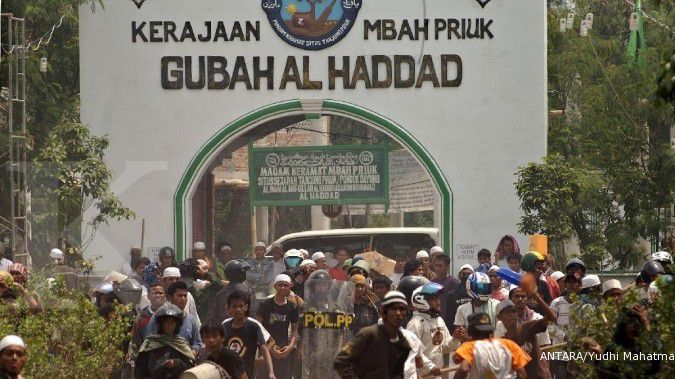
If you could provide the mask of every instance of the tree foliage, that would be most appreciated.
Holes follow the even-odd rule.
[[[673,44],[669,30],[649,22],[645,25],[647,48],[639,52],[645,56],[644,65],[629,65],[626,59],[626,41],[629,33],[628,20],[632,8],[623,2],[591,0],[577,2],[574,30],[560,33],[558,21],[570,12],[563,8],[550,9],[548,17],[548,41],[549,105],[552,110],[562,110],[562,116],[550,116],[548,128],[548,156],[540,163],[532,163],[518,170],[516,186],[523,213],[519,227],[522,233],[542,232],[550,235],[554,251],[558,242],[573,237],[578,238],[582,253],[591,267],[599,269],[603,261],[616,262],[619,268],[629,268],[640,259],[641,253],[636,244],[637,238],[651,239],[666,231],[670,221],[663,211],[673,203],[675,156],[669,145],[669,128],[674,122],[672,105],[657,106],[656,86],[661,50],[665,46]],[[674,12],[670,4],[656,5],[650,2],[642,5],[653,17],[667,19]],[[587,38],[579,35],[579,24],[588,11],[594,14],[594,22]]]
[[[123,359],[122,347],[128,335],[129,320],[125,316],[125,307],[119,307],[112,318],[107,321],[99,315],[96,307],[84,294],[65,288],[62,282],[57,282],[52,288],[46,287],[44,279],[32,279],[27,287],[36,292],[43,306],[43,311],[35,315],[26,315],[26,303],[21,298],[17,306],[18,315],[10,311],[8,307],[0,304],[0,335],[17,334],[26,341],[29,358],[22,374],[29,378],[108,378],[112,372],[121,366]]]

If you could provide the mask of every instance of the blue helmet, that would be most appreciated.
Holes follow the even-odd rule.
[[[437,283],[431,282],[419,287],[413,291],[411,298],[411,302],[413,307],[418,310],[423,311],[427,311],[431,309],[428,300],[433,297],[438,295],[443,289],[443,286]]]
[[[489,300],[492,291],[490,279],[487,274],[480,272],[475,272],[469,276],[466,282],[466,289],[469,296],[474,299],[478,299],[484,301]]]

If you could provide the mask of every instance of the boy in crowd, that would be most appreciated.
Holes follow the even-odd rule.
[[[274,339],[275,343],[270,352],[273,362],[275,376],[282,379],[291,377],[291,365],[294,355],[291,354],[295,348],[298,331],[299,309],[296,304],[288,300],[292,282],[290,276],[283,274],[279,274],[274,281],[274,288],[276,292],[274,296],[263,301],[259,306],[257,313],[257,319],[271,335]]]
[[[187,340],[195,356],[202,346],[202,342],[199,333],[199,327],[196,321],[191,314],[187,313],[186,308],[188,301],[189,292],[186,283],[182,281],[176,281],[169,286],[166,293],[170,303],[182,310],[185,315],[177,334]],[[150,335],[154,333],[158,330],[158,324],[156,319],[156,315],[154,315],[146,328],[146,335]]]
[[[272,360],[260,325],[254,321],[247,318],[246,315],[248,308],[247,299],[245,294],[238,291],[230,293],[227,299],[227,312],[233,318],[224,321],[223,324],[225,345],[239,355],[243,360],[246,373],[249,378],[254,378],[255,360],[259,348],[266,364],[270,379],[275,379],[274,370]]]
[[[521,273],[521,262],[522,256],[518,253],[513,253],[507,256],[507,263],[509,267],[510,270],[515,272],[517,273]]]
[[[205,361],[210,361],[219,365],[231,378],[240,379],[248,379],[242,359],[234,352],[223,345],[224,341],[224,331],[221,325],[207,323],[200,328],[200,334],[205,346],[199,353],[197,360],[197,364],[201,364]]]
[[[500,338],[493,338],[494,327],[490,318],[487,314],[481,312],[471,315],[468,320],[468,332],[471,340],[462,344],[456,351],[453,357],[454,362],[461,365],[454,376],[455,379],[474,378],[478,379],[487,378],[500,378],[507,379],[528,377],[525,373],[525,367],[531,360],[530,356],[512,340]]]
[[[477,255],[478,265],[475,270],[486,273],[490,266],[491,252],[487,249],[482,249],[478,251]],[[486,269],[481,269],[484,268]]]
[[[449,352],[451,349],[452,338],[446,324],[440,316],[440,310],[441,304],[439,296],[442,292],[443,288],[440,284],[431,282],[419,287],[413,291],[411,298],[411,303],[414,310],[412,318],[407,325],[407,329],[418,337],[424,348],[424,355],[428,357],[437,367],[443,367],[443,354]]]

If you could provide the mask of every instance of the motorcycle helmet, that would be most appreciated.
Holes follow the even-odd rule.
[[[414,276],[410,275],[402,278],[397,286],[396,290],[404,294],[409,305],[411,304],[411,300],[413,292],[418,288],[430,282],[427,278],[420,276]]]
[[[302,254],[299,250],[295,249],[290,249],[285,253],[283,258],[286,269],[289,270],[298,267],[304,258]]]
[[[158,331],[161,331],[161,327],[162,323],[165,318],[175,318],[178,323],[176,330],[177,331],[179,330],[183,322],[184,318],[184,314],[182,310],[173,304],[168,303],[163,305],[159,308],[155,314]]]
[[[668,252],[664,251],[659,251],[652,254],[652,260],[661,263],[672,264],[672,257]]]
[[[488,301],[491,295],[492,290],[491,287],[491,282],[488,275],[484,273],[476,272],[471,274],[468,278],[466,282],[466,289],[468,294],[471,298],[476,299],[483,301]]]
[[[521,268],[525,271],[531,272],[535,270],[535,265],[537,261],[544,261],[545,257],[540,253],[535,251],[531,251],[525,254],[524,254],[521,260]]]
[[[367,278],[368,278],[370,271],[370,266],[368,262],[362,259],[357,261],[356,262],[352,261],[353,263],[351,267],[349,268],[348,273],[350,276],[355,274],[358,271]]]
[[[246,271],[252,268],[246,261],[239,259],[235,259],[226,263],[224,268],[224,272],[226,279],[232,282],[239,283],[244,282],[246,278]]]
[[[665,272],[662,266],[659,262],[649,261],[644,264],[642,269],[640,273],[643,279],[646,284],[650,284],[659,274],[664,274]]]
[[[437,283],[431,282],[419,287],[412,292],[411,301],[412,306],[416,309],[420,311],[429,311],[431,307],[428,302],[429,299],[435,296],[438,296],[441,291],[443,290],[443,286]]]

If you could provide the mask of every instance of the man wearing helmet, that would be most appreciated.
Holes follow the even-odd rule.
[[[415,334],[420,340],[424,347],[424,354],[438,367],[443,366],[443,353],[448,353],[451,349],[452,338],[446,324],[440,316],[441,305],[440,298],[443,288],[440,284],[431,282],[419,287],[413,291],[411,298],[411,303],[414,310],[412,318],[407,325],[407,329]]]
[[[466,331],[468,324],[468,317],[473,314],[481,312],[489,315],[493,323],[496,323],[496,309],[499,302],[491,298],[492,289],[490,279],[486,273],[475,272],[468,277],[465,286],[471,301],[460,306],[457,310],[454,322],[456,328],[452,336],[466,342],[468,338]]]
[[[543,273],[547,270],[546,263],[546,259],[544,255],[535,251],[531,251],[522,256],[521,266],[526,275],[530,276],[536,285],[536,288],[541,297],[548,306],[553,299],[546,280],[541,279]],[[531,297],[528,300],[528,306],[534,311],[540,314],[543,314],[545,310]]]
[[[660,263],[664,270],[664,273],[670,275],[672,274],[671,267],[672,263],[673,263],[671,254],[665,251],[659,251],[652,254],[652,260],[656,262]]]
[[[140,347],[135,369],[135,377],[139,379],[152,378],[178,378],[184,371],[193,366],[194,362],[194,356],[187,341],[183,337],[177,336],[184,319],[183,311],[173,304],[164,304],[155,314],[158,326],[156,332],[148,336]]]
[[[240,259],[235,259],[228,262],[224,268],[224,274],[228,282],[216,295],[211,307],[207,318],[211,323],[220,324],[228,317],[227,312],[227,297],[232,293],[236,291],[242,292],[248,300],[249,305],[252,294],[252,289],[244,283],[246,276],[246,271],[250,269],[250,265],[246,262]]]

